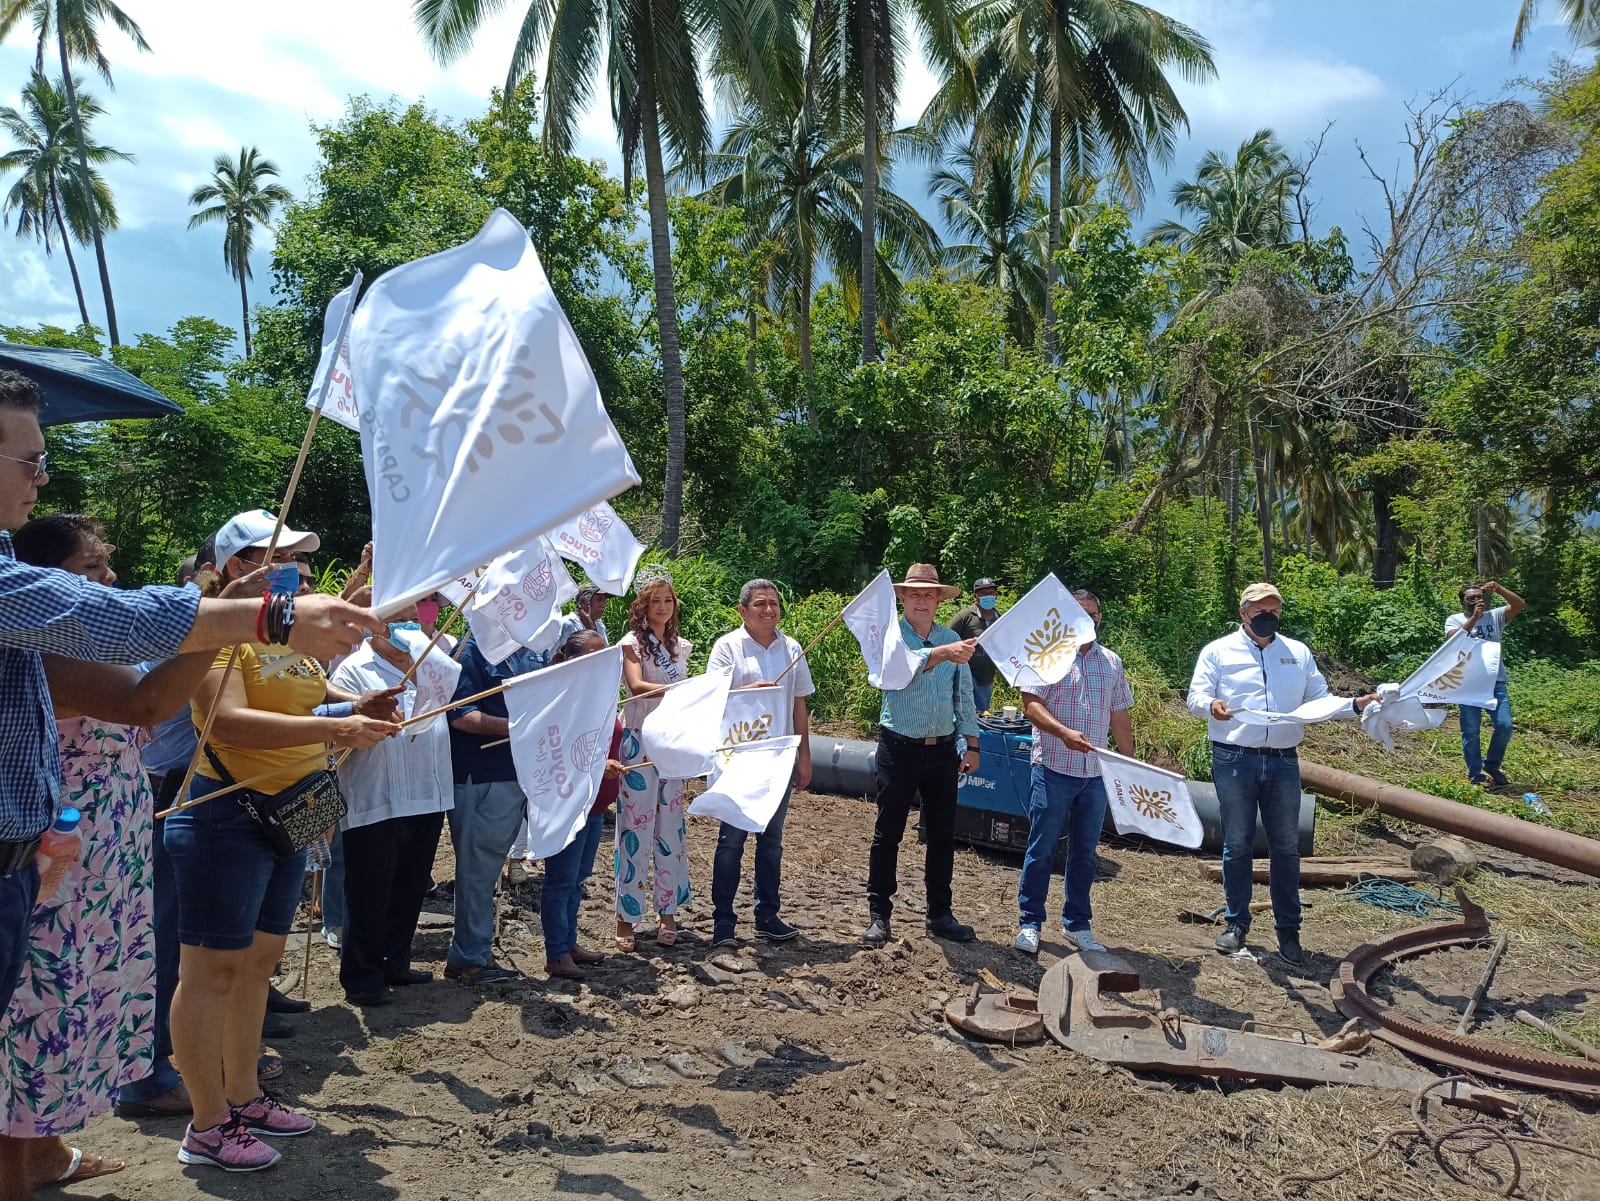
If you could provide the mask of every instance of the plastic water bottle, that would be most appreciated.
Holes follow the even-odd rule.
[[[77,829],[81,819],[80,811],[71,807],[64,807],[59,813],[53,825],[41,837],[36,859],[41,881],[38,897],[41,901],[53,895],[72,866],[81,857],[82,841]]]
[[[1542,800],[1540,794],[1532,792],[1524,793],[1522,799],[1525,806],[1544,816],[1553,816],[1552,811]]]

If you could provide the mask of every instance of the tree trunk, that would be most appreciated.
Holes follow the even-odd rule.
[[[80,277],[70,245],[71,235],[66,223],[60,202],[57,184],[52,172],[49,188],[52,210],[61,238],[68,264],[82,323],[86,327],[91,325]]]
[[[662,526],[658,544],[670,555],[676,555],[681,525],[686,441],[686,424],[684,388],[672,269],[667,197],[654,89],[653,64],[646,55],[639,93],[641,111],[652,259],[668,428],[668,448],[662,504]]]
[[[1290,498],[1290,488],[1282,487],[1276,490],[1277,501],[1279,508],[1282,547],[1286,556],[1291,554],[1289,502]],[[1269,468],[1275,479],[1278,478],[1278,462],[1276,453],[1269,448]]]
[[[877,30],[873,20],[875,5],[858,0],[857,9],[862,69],[864,136],[861,217],[862,260],[861,265],[860,298],[862,329],[862,362],[872,362],[878,359],[876,336],[877,308],[876,283],[876,211],[878,184],[878,127],[876,62]]]
[[[86,150],[86,142],[73,79],[62,20],[62,4],[57,0],[55,18],[58,47],[66,95],[74,129],[81,185],[84,191],[105,304],[108,338],[112,348],[120,345],[119,333],[99,217]]]
[[[1235,432],[1229,429],[1229,441],[1226,491],[1229,537],[1231,542],[1237,542],[1241,504],[1240,489],[1240,455]]]
[[[812,346],[813,334],[811,310],[812,300],[812,281],[810,266],[803,262],[799,265],[800,274],[798,303],[796,315],[802,373],[808,382],[813,376],[813,363]]]
[[[1476,579],[1480,581],[1490,580],[1491,576],[1489,557],[1489,549],[1490,533],[1487,506],[1481,503],[1476,506],[1475,557]]]
[[[1052,107],[1049,129],[1049,161],[1046,283],[1044,302],[1044,344],[1046,361],[1053,364],[1057,361],[1057,343],[1053,300],[1057,277],[1057,256],[1061,247],[1061,194],[1062,190],[1061,167],[1061,127],[1059,113]]]
[[[1393,516],[1391,502],[1392,493],[1387,480],[1375,480],[1371,490],[1375,529],[1375,550],[1372,577],[1374,588],[1387,589],[1394,585],[1400,556],[1399,542],[1400,530]]]
[[[1268,456],[1261,433],[1259,419],[1253,413],[1247,416],[1247,422],[1255,484],[1255,499],[1256,521],[1261,538],[1263,579],[1267,582],[1272,582],[1274,578],[1270,466]]]
[[[239,282],[241,291],[242,317],[244,348],[244,355],[247,360],[252,357],[252,350],[248,304],[246,276],[242,267],[238,271]]]

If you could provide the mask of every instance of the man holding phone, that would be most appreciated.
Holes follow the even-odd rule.
[[[1492,730],[1486,758],[1481,743],[1481,727],[1484,711],[1481,707],[1459,705],[1459,718],[1464,760],[1470,782],[1477,785],[1490,784],[1497,789],[1509,789],[1511,781],[1500,770],[1513,730],[1506,664],[1502,648],[1499,671],[1494,690],[1496,705],[1491,714]],[[1447,636],[1463,630],[1468,637],[1498,643],[1502,641],[1505,626],[1521,612],[1525,604],[1524,599],[1495,581],[1480,584],[1469,584],[1458,592],[1463,611],[1448,615],[1444,623]],[[1491,609],[1487,607],[1490,597],[1497,597],[1505,603]]]

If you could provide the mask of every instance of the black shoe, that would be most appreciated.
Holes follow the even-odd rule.
[[[486,984],[503,983],[521,979],[520,973],[513,969],[501,966],[491,960],[484,965],[459,966],[447,965],[443,973],[447,979],[459,980],[468,984]]]
[[[949,941],[963,943],[974,941],[976,936],[973,927],[958,922],[952,914],[946,914],[937,918],[929,919],[926,923],[926,930],[932,936]]]
[[[295,1032],[295,1025],[284,1017],[269,1010],[264,1017],[262,1029],[262,1038],[268,1040],[277,1040],[293,1036]]]
[[[380,988],[361,992],[346,992],[345,999],[347,1003],[364,1008],[385,1006],[393,1003],[395,999],[392,991],[389,987],[385,986]]]
[[[735,923],[729,922],[725,923],[715,922],[711,942],[711,947],[720,947],[734,945],[738,942]]]
[[[888,942],[891,936],[889,918],[873,916],[862,940],[867,946],[882,947]]]
[[[1221,952],[1228,954],[1233,954],[1244,948],[1247,928],[1236,924],[1229,924],[1225,930],[1215,941],[1215,947]]]
[[[756,930],[758,937],[773,941],[787,941],[798,937],[799,931],[778,917],[774,916],[766,921],[757,923]]]
[[[267,1006],[269,1012],[279,1014],[297,1014],[309,1012],[312,1006],[309,1000],[290,998],[284,994],[274,986],[269,986]]]
[[[1284,928],[1280,928],[1276,930],[1280,957],[1289,963],[1297,965],[1304,962],[1305,955],[1300,943],[1298,929]]]
[[[1485,769],[1487,775],[1492,782],[1493,786],[1498,789],[1509,789],[1511,786],[1511,781],[1497,768],[1490,767]]]
[[[418,969],[408,969],[399,973],[386,975],[385,979],[387,984],[394,987],[400,987],[431,982],[434,978],[431,972]]]

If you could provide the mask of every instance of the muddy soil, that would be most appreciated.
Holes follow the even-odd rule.
[[[1055,929],[1036,962],[1013,951],[1017,859],[962,850],[956,861],[957,914],[978,928],[978,942],[955,947],[924,936],[919,846],[903,847],[894,943],[879,951],[860,946],[871,806],[835,797],[797,795],[785,837],[784,914],[804,935],[783,946],[751,941],[748,884],[741,898],[741,946],[708,947],[711,826],[691,820],[692,903],[678,945],[661,948],[647,922],[634,955],[613,955],[581,984],[545,979],[534,880],[507,887],[500,957],[527,973],[517,985],[477,989],[442,981],[403,990],[396,1005],[363,1013],[343,1003],[331,950],[314,941],[310,992],[316,1006],[277,1047],[287,1066],[276,1090],[323,1123],[311,1137],[281,1141],[285,1162],[265,1175],[233,1177],[176,1162],[181,1120],[132,1123],[101,1116],[73,1141],[129,1162],[125,1173],[66,1189],[65,1196],[162,1200],[193,1195],[369,1200],[600,1196],[626,1201],[714,1198],[1215,1198],[1260,1201],[1291,1175],[1345,1169],[1410,1120],[1409,1096],[1333,1086],[1310,1089],[1137,1074],[1078,1057],[1050,1043],[1014,1048],[972,1042],[946,1027],[942,1008],[984,969],[1025,988],[1067,950]],[[1118,843],[1102,846],[1096,932],[1140,971],[1149,1001],[1222,1026],[1253,1019],[1329,1034],[1342,1024],[1325,985],[1348,948],[1376,934],[1418,923],[1315,892],[1304,930],[1308,961],[1293,971],[1277,955],[1268,918],[1251,935],[1255,959],[1224,959],[1210,947],[1216,929],[1177,922],[1177,910],[1221,904],[1198,858]],[[1559,924],[1512,945],[1478,1033],[1501,1032],[1517,1004],[1554,1016],[1600,1005],[1600,960]],[[1374,991],[1416,1016],[1452,1022],[1480,973],[1485,952],[1465,950],[1410,963]],[[1288,1196],[1444,1199],[1471,1195],[1422,1152],[1383,1154],[1360,1172]],[[1532,1147],[1523,1153],[1523,1194],[1559,1201],[1600,1197],[1600,1164]],[[1543,1136],[1600,1152],[1600,1105],[1529,1095],[1529,1111]],[[437,865],[442,889],[418,941],[418,965],[439,972],[448,943],[449,844]],[[609,833],[581,920],[587,945],[610,948]],[[1570,896],[1594,884],[1548,882],[1553,912]],[[303,935],[295,934],[287,973],[296,991]],[[1404,1064],[1400,1053],[1374,1042],[1370,1056]],[[1497,1151],[1481,1166],[1506,1171]]]

